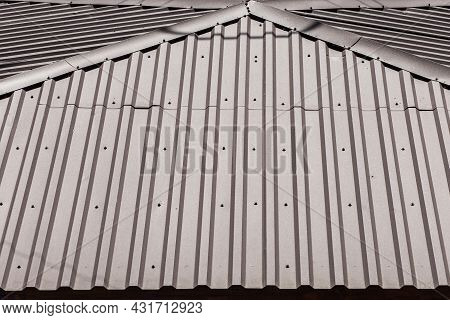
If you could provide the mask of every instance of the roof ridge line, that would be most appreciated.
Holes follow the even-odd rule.
[[[421,77],[448,85],[450,85],[450,68],[436,63],[427,59],[410,54],[401,50],[388,47],[380,42],[374,41],[354,33],[339,29],[317,21],[310,19],[263,4],[259,2],[250,1],[248,5],[250,9],[250,13],[253,15],[299,32],[300,33],[346,49],[358,54],[374,59],[378,60],[389,65],[399,68]]]
[[[108,60],[118,58],[145,49],[159,45],[166,42],[250,15],[263,19],[300,33],[343,48],[362,55],[375,59],[425,78],[446,84],[450,84],[450,68],[438,64],[423,58],[417,57],[397,49],[389,48],[382,44],[347,31],[341,30],[337,28],[255,1],[245,1],[245,3],[223,9],[167,27],[155,30],[143,35],[130,38],[119,42],[68,58],[0,80],[0,95],[6,94],[77,70],[101,63]]]
[[[407,8],[436,6],[450,6],[450,0],[342,0],[338,3],[328,0],[263,0],[265,4],[281,9],[297,10],[344,9],[371,8]],[[205,9],[220,9],[240,4],[245,1],[239,0],[226,0],[222,1],[216,0],[29,0],[25,2],[38,3],[65,4],[90,5],[133,6],[164,7]],[[24,0],[4,0],[7,2],[24,2]]]

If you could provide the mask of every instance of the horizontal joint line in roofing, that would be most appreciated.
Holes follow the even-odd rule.
[[[425,59],[414,56],[397,49],[393,49],[350,32],[345,31],[257,2],[251,0],[247,3],[230,7],[168,27],[159,29],[144,35],[134,37],[112,45],[93,50],[85,54],[75,56],[26,72],[7,78],[0,82],[0,95],[6,94],[83,68],[98,64],[110,59],[114,59],[194,33],[225,23],[250,15],[269,21],[306,35],[380,61],[405,70],[419,76],[446,84],[450,84],[450,68],[438,64]]]
[[[380,107],[368,106],[370,107],[358,106],[318,106],[294,105],[281,108],[274,106],[269,106],[267,105],[263,108],[252,107],[245,105],[234,105],[232,109],[239,109],[256,110],[260,111],[266,109],[274,109],[280,111],[288,111],[294,109],[302,109],[308,112],[312,112],[322,110],[332,110],[336,112],[347,112],[350,110],[357,109],[363,112],[372,112],[389,109],[392,112],[404,112],[409,109],[413,110],[414,109],[421,112],[430,112],[442,109],[434,106],[407,106],[399,108],[395,108],[387,106]],[[164,105],[153,104],[149,105],[137,105],[127,104],[111,106],[98,104],[87,106],[81,106],[74,104],[69,104],[62,106],[56,106],[43,103],[39,103],[37,106],[41,108],[61,109],[68,106],[80,109],[90,109],[101,108],[111,110],[119,110],[124,108],[141,109],[145,109],[158,108],[166,110],[173,110],[189,108],[193,110],[205,110],[209,109],[230,110],[222,105],[196,106],[198,107],[184,105],[178,106],[172,106],[168,107]]]
[[[260,0],[265,3],[281,9],[296,10],[323,9],[380,8],[393,8],[416,7],[439,6],[445,6],[450,5],[450,0],[342,0],[337,3],[335,1],[323,0]],[[130,6],[136,5],[147,6],[153,6],[180,8],[211,9],[220,9],[245,2],[241,0],[30,0],[30,2],[41,3],[83,4],[98,5],[107,5]],[[13,2],[24,1],[22,0],[7,0]]]

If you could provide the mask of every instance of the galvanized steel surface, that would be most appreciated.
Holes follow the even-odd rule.
[[[239,284],[251,289],[273,284],[283,289],[307,285],[324,289],[341,284],[360,289],[372,284],[393,289],[407,284],[426,289],[449,284],[450,225],[449,114],[450,91],[437,82],[416,78],[409,73],[386,66],[379,61],[361,58],[349,52],[277,27],[272,23],[244,17],[233,23],[146,50],[22,90],[1,98],[0,165],[0,280],[2,289],[19,290],[26,286],[52,290],[63,285],[83,290],[102,285],[114,290],[134,285],[147,289],[170,285],[183,289],[203,285],[220,289]]]

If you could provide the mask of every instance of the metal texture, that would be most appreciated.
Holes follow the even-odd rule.
[[[341,0],[337,1],[325,0],[259,0],[259,1],[280,9],[297,10],[323,9],[358,8],[394,8],[417,7],[442,6],[450,6],[450,0]],[[43,3],[98,5],[124,6],[131,5],[153,6],[180,8],[211,9],[221,9],[230,6],[241,4],[249,1],[241,0],[31,0],[30,2],[34,3],[45,2]],[[11,2],[19,2],[23,0],[8,0]]]
[[[164,28],[108,46],[93,50],[87,53],[76,56],[27,72],[10,77],[0,82],[0,95],[50,79],[63,75],[81,68],[89,67],[110,59],[115,59],[130,53],[163,43],[191,33],[197,32],[214,25],[224,24],[249,14],[256,18],[273,22],[290,30],[299,32],[303,35],[319,39],[334,45],[349,49],[370,58],[376,59],[428,79],[433,79],[444,84],[450,84],[450,69],[425,59],[419,58],[404,52],[381,45],[376,42],[362,38],[356,34],[341,30],[254,1],[248,3],[219,10],[204,16]]]
[[[371,8],[355,10],[341,9],[336,11],[326,10],[314,10],[310,12],[294,11],[294,12],[306,17],[319,21],[338,28],[359,34],[365,38],[374,40],[391,48],[403,50],[419,57],[425,58],[449,67],[450,63],[450,8],[440,7],[432,7],[428,8],[387,9],[381,10]]]
[[[0,7],[0,79],[72,56],[88,52],[94,49],[114,43],[189,19],[203,15],[209,11],[197,11],[192,9],[144,8],[137,6],[116,7],[112,6],[101,6],[40,3],[13,3],[1,2]]]
[[[87,53],[94,49],[114,43],[205,14],[211,10],[197,10],[201,5],[195,2],[191,4],[194,8],[182,8],[154,7],[160,2],[152,2],[151,8],[144,3],[140,7],[138,3],[124,2],[119,6],[81,4],[77,5],[64,3],[63,4],[12,2],[0,2],[0,79],[30,70],[74,55]],[[376,40],[395,49],[399,49],[444,65],[450,66],[450,40],[446,26],[450,20],[450,8],[410,8],[405,10],[395,9],[380,10],[381,3],[365,2],[365,6],[378,9],[344,10],[315,10],[310,13],[298,11],[294,12],[338,28],[354,32],[367,38]],[[285,7],[291,10],[306,10],[310,8],[335,9],[329,2],[317,1],[288,1],[274,2],[268,1],[269,5],[281,8]],[[358,2],[352,0],[339,3],[342,8],[354,8]],[[405,6],[404,1],[390,1],[390,7]],[[417,1],[407,4],[411,7],[425,4]],[[446,5],[445,1],[431,2],[431,5]],[[165,3],[174,7],[177,3]]]
[[[423,289],[449,284],[450,226],[449,116],[450,90],[439,83],[352,53],[352,52],[251,17],[243,18],[143,50],[4,95],[0,102],[0,280],[2,289],[19,290],[28,286],[51,290],[66,285],[80,290],[102,285],[113,290],[133,286],[149,289],[171,286],[188,289],[200,284],[220,289],[239,284],[250,289],[271,285],[292,289],[304,284],[323,289],[342,284],[355,289],[377,284],[388,289],[410,284]]]

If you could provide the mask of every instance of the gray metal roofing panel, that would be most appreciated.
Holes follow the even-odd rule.
[[[256,2],[251,1],[243,5],[235,6],[219,10],[206,15],[164,28],[114,44],[93,50],[87,53],[74,56],[50,65],[12,76],[0,82],[0,95],[29,86],[44,80],[64,75],[69,72],[67,64],[71,66],[73,70],[88,67],[109,59],[114,59],[151,46],[157,45],[165,41],[169,41],[217,25],[230,22],[246,15],[250,14],[254,17],[270,21],[293,31],[299,31],[304,35],[312,37],[340,47],[352,49],[356,47],[357,52],[393,65],[400,63],[399,67],[420,76],[447,84],[450,83],[450,69],[443,66],[424,59],[418,58],[407,53],[387,47],[363,38],[353,33],[337,29],[303,17]]]
[[[379,59],[401,69],[406,69],[413,73],[427,78],[441,81],[446,84],[450,84],[450,68],[445,68],[440,65],[413,55],[406,55],[401,51],[389,47],[372,40],[362,38],[350,49],[353,51],[375,59]]]
[[[375,61],[277,27],[272,22],[243,17],[237,21],[119,58],[24,90],[18,90],[0,99],[0,282],[3,289],[19,290],[26,286],[49,289],[67,285],[80,290],[102,285],[113,290],[133,286],[149,289],[171,286],[188,289],[200,284],[222,289],[234,284],[257,289],[271,284],[286,289],[308,284],[316,288],[329,288],[337,284],[360,289],[372,284],[394,289],[408,284],[424,289],[449,284],[450,228],[450,167],[449,90],[436,81],[427,81]]]
[[[217,24],[222,24],[239,18],[248,14],[247,7],[242,5],[227,8],[193,19],[167,27],[139,36],[134,37],[111,45],[95,49],[84,54],[80,54],[33,70],[28,72],[18,74],[8,78],[0,82],[0,95],[25,87],[33,85],[46,79],[61,76],[78,69],[95,65],[109,59],[113,59],[147,48],[188,35],[211,27]]]
[[[85,53],[97,48],[108,45],[167,26],[205,14],[209,11],[198,12],[191,9],[146,8],[136,7],[103,7],[59,5],[26,4],[20,8],[8,13],[3,13],[5,16],[0,23],[0,36],[2,45],[0,49],[0,78],[6,77],[60,60],[66,57]]]
[[[325,24],[320,23],[307,19],[298,19],[296,16],[270,6],[253,1],[247,3],[251,13],[263,19],[278,23],[283,26],[299,31],[303,34],[326,41],[345,48],[349,48],[359,40],[360,36],[353,33],[347,32],[331,27]]]
[[[322,22],[328,25],[356,33],[366,38],[374,40],[393,48],[400,49],[415,55],[421,57],[437,62],[446,66],[450,66],[450,56],[449,52],[450,44],[450,30],[447,26],[450,21],[450,10],[441,11],[441,7],[423,9],[415,8],[408,8],[404,10],[396,10],[392,9],[382,10],[369,9],[353,10],[340,10],[334,11],[314,10],[310,12],[306,12],[296,11],[297,14]]]
[[[0,16],[4,16],[3,26],[0,30],[2,45],[0,49],[0,78],[4,78],[78,54],[83,54],[97,48],[119,42],[131,37],[144,34],[156,29],[175,24],[181,21],[197,17],[209,12],[190,9],[173,9],[153,7],[125,6],[118,7],[110,6],[93,7],[88,5],[49,4],[35,3],[4,3],[0,4]],[[427,9],[411,8],[404,10],[393,9],[383,10],[372,9],[327,11],[314,9],[311,13],[295,11],[297,13],[324,23],[380,42],[389,46],[450,67],[449,43],[448,34],[442,26],[450,19],[449,10],[435,7]],[[342,38],[342,34],[331,28],[320,25],[327,32],[318,32],[323,36],[329,33],[331,40]]]
[[[450,6],[450,0],[341,0],[337,2],[329,0],[261,0],[259,1],[281,9],[296,10],[323,9],[354,8],[396,8],[417,7],[440,6]],[[244,0],[32,0],[29,2],[37,2],[71,4],[98,5],[109,5],[118,6],[137,5],[182,8],[211,9],[219,9],[244,3]],[[22,0],[7,0],[13,2]]]

